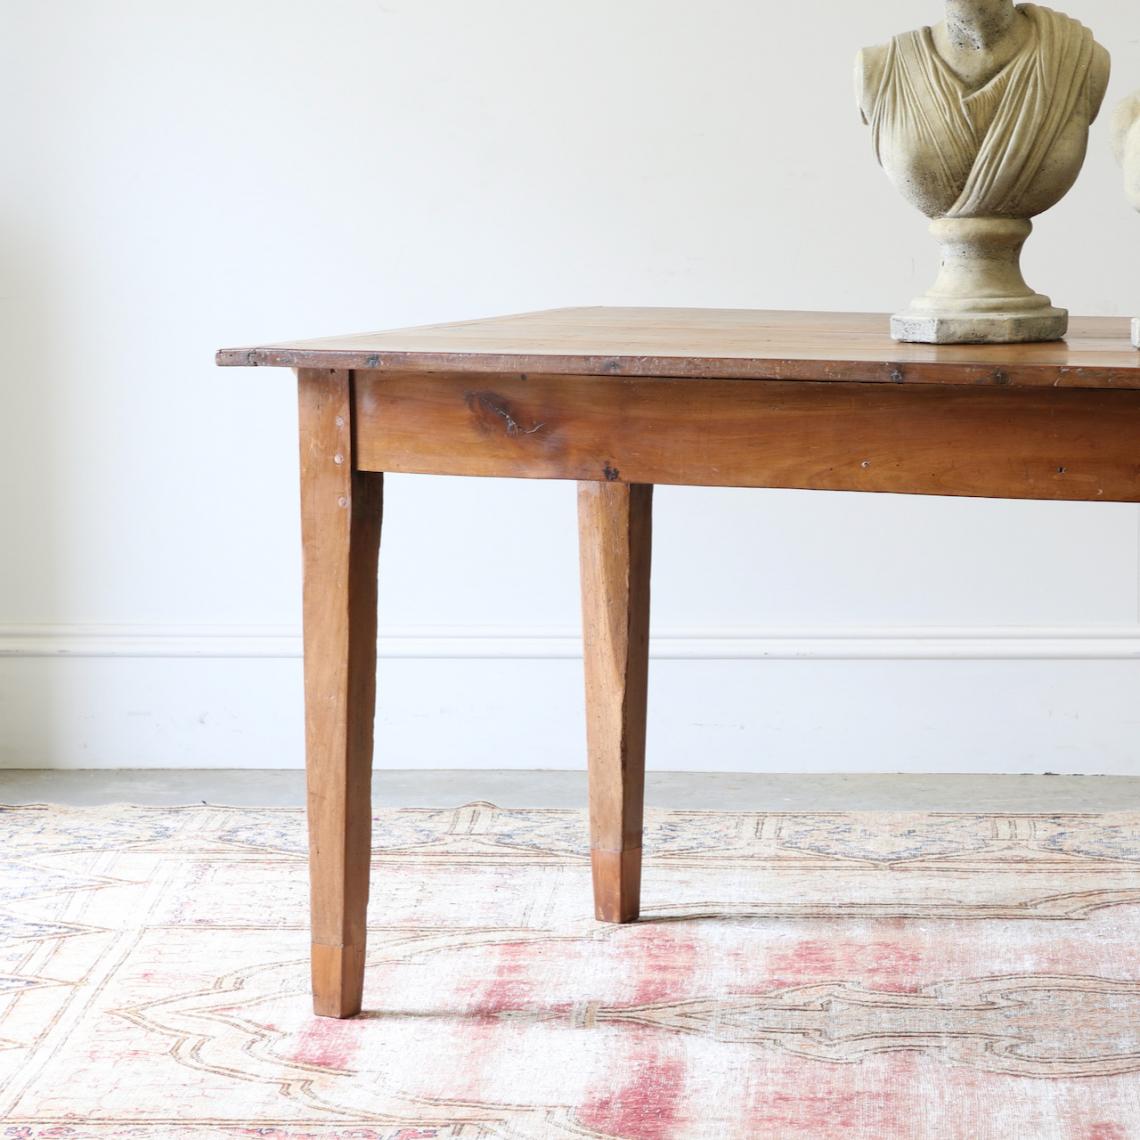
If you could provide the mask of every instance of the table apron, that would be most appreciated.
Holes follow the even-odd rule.
[[[897,385],[836,382],[739,381],[536,375],[357,371],[353,376],[357,468],[368,471],[602,481],[648,484],[785,488],[1078,501],[1140,501],[1140,390]]]

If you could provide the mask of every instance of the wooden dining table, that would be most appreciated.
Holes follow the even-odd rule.
[[[886,315],[601,307],[563,309],[394,331],[221,350],[219,365],[295,368],[299,383],[307,797],[310,846],[312,986],[316,1014],[350,1018],[362,1009],[371,841],[371,780],[377,649],[377,583],[384,473],[574,480],[578,485],[591,852],[595,913],[601,922],[626,923],[639,917],[649,643],[652,496],[654,485],[714,486],[1097,502],[1140,502],[1140,359],[1123,318],[1074,319],[1067,342],[996,346],[895,344]]]

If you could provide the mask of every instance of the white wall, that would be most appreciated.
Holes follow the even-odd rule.
[[[289,766],[301,763],[298,552],[294,390],[289,372],[214,369],[216,347],[574,304],[642,304],[893,310],[930,284],[937,256],[922,218],[902,203],[875,165],[849,89],[854,50],[939,15],[936,0],[791,5],[724,0],[206,0],[183,6],[143,0],[4,0],[0,93],[8,113],[0,198],[4,397],[0,436],[0,766]],[[1137,508],[662,488],[658,495],[651,762],[656,768],[1131,772],[1140,742],[1140,613]],[[382,661],[379,766],[575,767],[582,762],[573,490],[569,485],[390,478],[381,586],[390,655]],[[1125,204],[1101,119],[1078,189],[1040,224],[1025,258],[1030,282],[1078,313],[1140,312],[1140,221]],[[1116,57],[1111,102],[1140,84],[1140,16],[1119,0],[1070,0]]]

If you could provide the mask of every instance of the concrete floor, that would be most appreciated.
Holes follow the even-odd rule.
[[[1140,810],[1140,778],[991,775],[801,775],[650,773],[647,777],[647,803],[652,806],[712,810],[874,810],[1019,811],[1023,812]],[[0,770],[0,804],[51,803],[90,805],[124,802],[150,805],[204,803],[240,806],[301,806],[304,802],[304,775],[294,770],[22,770]],[[374,783],[374,802],[385,807],[447,806],[485,799],[505,807],[585,807],[586,773],[563,771],[436,771],[378,771]]]

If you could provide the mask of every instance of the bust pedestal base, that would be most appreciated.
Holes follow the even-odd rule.
[[[1047,306],[1035,313],[950,313],[910,311],[893,316],[891,320],[891,337],[897,341],[911,343],[950,344],[995,344],[1044,342],[1064,339],[1068,332],[1068,311]],[[1134,342],[1140,349],[1140,331],[1135,331]]]
[[[907,311],[892,318],[891,333],[894,340],[924,343],[1027,343],[1062,339],[1068,331],[1068,311],[1054,307],[1048,297],[1034,293],[1025,282],[1020,267],[1020,252],[1033,227],[1029,220],[1001,218],[940,218],[932,222],[931,231],[941,244],[941,267],[938,280],[929,292],[915,301]]]

